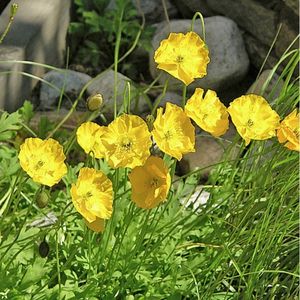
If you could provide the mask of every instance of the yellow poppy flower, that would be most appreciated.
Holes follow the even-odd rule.
[[[196,78],[203,78],[206,74],[207,65],[210,61],[208,48],[202,39],[194,32],[188,32],[187,34],[179,33],[170,33],[169,37],[161,42],[159,48],[155,51],[154,58],[155,62],[158,63],[158,68],[167,72],[176,78],[182,81],[185,85],[189,85]]]
[[[185,111],[188,116],[195,121],[198,126],[204,130],[210,133],[216,137],[223,135],[228,129],[229,125],[227,109],[221,102],[217,96],[216,91],[208,90],[204,97],[204,90],[200,88],[196,88],[194,93],[185,106]]]
[[[85,168],[80,169],[78,178],[76,184],[73,184],[70,191],[71,193],[72,201],[76,209],[86,220],[89,224],[88,225],[92,230],[103,227],[103,223],[100,219],[110,219],[112,212],[112,207],[113,193],[112,182],[107,178],[105,174],[100,171],[90,168],[83,167]]]
[[[299,114],[296,109],[286,117],[285,118],[281,123],[279,128],[277,132],[277,136],[280,143],[285,143],[284,146],[291,150],[300,151],[300,143],[299,139],[300,125],[300,118]]]
[[[237,130],[241,136],[245,141],[247,146],[250,142],[250,140],[263,140],[268,139],[276,135],[276,129],[278,128],[280,119],[279,115],[275,112],[264,98],[260,96],[252,94],[248,94],[240,97],[234,100],[229,106],[228,111],[235,126]]]
[[[19,158],[20,164],[24,171],[36,182],[50,187],[59,182],[63,176],[67,173],[67,167],[64,161],[66,157],[63,152],[63,148],[56,140],[52,139],[43,140],[38,138],[27,138],[24,142],[20,147]]]
[[[156,119],[153,124],[153,128],[152,134],[157,145],[162,151],[170,155],[178,160],[181,160],[183,154],[191,152],[195,152],[195,129],[190,120],[181,107],[171,103],[167,102],[166,107],[165,113],[163,115],[163,108],[159,108],[157,111],[157,115]]]
[[[110,166],[114,168],[125,167],[133,168],[144,164],[146,160],[150,155],[149,149],[152,145],[151,136],[146,123],[143,119],[138,116],[133,115],[123,114],[110,123],[107,128],[107,132],[102,137],[102,141],[106,149],[106,158]]]
[[[77,137],[78,144],[83,148],[86,154],[90,154],[92,151],[96,158],[103,158],[105,155],[105,148],[102,143],[101,140],[102,136],[106,131],[106,127],[104,126],[99,126],[98,124],[91,122],[86,122],[82,124],[81,124],[76,133]]]
[[[171,183],[171,178],[167,168],[162,159],[158,157],[150,156],[146,162],[143,166],[135,167],[129,175],[129,177],[132,187],[132,200],[137,206],[141,208],[148,209],[153,208],[157,206],[166,199]]]

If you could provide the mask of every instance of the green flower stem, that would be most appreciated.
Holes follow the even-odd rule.
[[[153,105],[152,112],[151,110],[151,114],[153,117],[156,112],[157,108],[159,105],[162,99],[165,95],[168,87],[169,79],[168,77],[165,81],[163,88],[162,94],[160,96],[155,102]],[[161,76],[161,72],[160,75],[158,76]]]
[[[184,83],[183,85],[183,89],[182,102],[182,108],[184,109],[185,108],[186,100],[187,87]]]
[[[55,236],[55,246],[56,262],[57,273],[58,285],[58,299],[60,300],[61,298],[61,289],[62,291],[61,282],[61,273],[60,264],[59,255],[58,238],[58,231],[56,231]]]
[[[194,24],[197,17],[199,17],[201,21],[202,29],[202,36],[204,43],[206,40],[205,28],[204,19],[201,13],[200,12],[196,12],[193,17],[192,20],[191,27],[191,31],[194,31]]]
[[[118,86],[118,62],[120,45],[121,41],[122,29],[122,22],[124,11],[124,6],[122,6],[122,11],[121,9],[120,17],[118,21],[118,28],[117,32],[115,49],[114,54],[114,93],[113,97],[114,101],[114,120],[117,116],[117,106]]]
[[[14,3],[11,5],[10,18],[9,16],[9,21],[3,33],[0,38],[0,44],[2,43],[5,37],[8,33],[9,31],[15,16],[17,12],[18,6],[18,5]]]

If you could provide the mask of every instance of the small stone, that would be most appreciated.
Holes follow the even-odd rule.
[[[195,148],[196,152],[187,154],[183,156],[183,159],[179,163],[179,165],[184,174],[186,174],[197,169],[202,169],[201,174],[206,178],[214,167],[214,166],[222,161],[224,153],[229,147],[233,146],[229,155],[230,159],[236,158],[238,154],[239,146],[237,145],[231,145],[234,143],[232,141],[236,135],[236,131],[232,124],[227,133],[223,136],[216,138],[208,134],[203,134],[196,136],[196,143]]]
[[[277,73],[271,74],[274,72],[271,70],[266,70],[261,73],[261,74],[257,80],[251,85],[246,94],[255,94],[260,95],[264,97],[271,103],[277,98],[279,97],[281,90],[282,90],[284,85],[284,81],[281,79],[279,79],[279,75],[275,74]],[[268,81],[269,81],[265,88],[263,92],[264,86],[267,82]]]
[[[53,123],[58,123],[63,120],[66,115],[69,111],[65,109],[61,109],[58,111],[39,111],[35,112],[34,116],[31,120],[30,123],[30,127],[32,127],[32,129],[37,130],[40,122],[42,118],[46,118]],[[78,111],[74,111],[71,115],[62,126],[62,128],[67,129],[73,130],[75,128],[84,121],[85,117],[85,113],[83,112]]]
[[[249,59],[246,52],[242,36],[235,22],[227,18],[219,16],[205,18],[206,41],[209,51],[210,62],[207,69],[207,75],[203,78],[197,79],[187,87],[190,92],[194,91],[196,87],[201,87],[205,89],[212,89],[218,91],[229,87],[242,80],[248,71],[249,63]],[[160,71],[154,61],[154,51],[158,48],[161,41],[167,38],[170,32],[180,33],[179,32],[185,33],[191,30],[191,20],[172,20],[169,24],[163,23],[157,25],[157,30],[152,40],[153,50],[150,54],[150,72],[154,79],[158,75]],[[169,90],[181,92],[183,83],[165,72],[164,71],[159,81],[163,85],[167,77],[170,78],[169,83]],[[194,30],[202,37],[202,27],[200,21],[197,19],[194,25]]]
[[[114,90],[115,86],[114,81],[114,71],[108,70],[95,77],[87,89],[87,92],[89,95],[100,94],[103,96],[103,104],[101,110],[102,113],[106,114],[109,118],[113,116],[114,112]],[[138,90],[129,78],[120,73],[117,73],[117,109],[118,111],[122,108],[124,101],[128,95],[128,83],[130,83],[131,113],[139,113],[144,112],[150,109],[145,96],[144,95],[140,95]]]
[[[61,93],[63,92],[69,96],[73,100],[75,100],[87,82],[88,82],[92,79],[89,75],[71,70],[62,69],[61,71],[53,70],[49,72],[44,75],[43,79],[49,83],[48,85],[43,81],[41,85],[40,96],[40,107],[42,110],[47,109],[52,109],[56,107],[60,98]],[[72,104],[68,103],[67,108]],[[49,84],[56,87],[56,88],[51,87]],[[64,106],[66,103],[63,103]]]
[[[54,225],[58,220],[58,219],[54,213],[53,212],[49,212],[47,215],[41,218],[37,219],[29,224],[30,227],[35,227],[40,228]]]
[[[210,193],[204,190],[202,185],[196,187],[194,192],[193,193],[190,197],[185,197],[181,199],[180,198],[180,203],[186,208],[192,206],[193,211],[197,212],[195,213],[199,213],[202,211],[202,207],[205,207],[206,203],[207,203],[210,197]]]

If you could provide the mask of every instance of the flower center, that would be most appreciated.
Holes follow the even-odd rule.
[[[208,116],[208,114],[204,114],[202,118],[203,122]]]
[[[171,134],[170,130],[169,130],[164,133],[164,137],[167,141],[168,140],[172,137],[172,132]]]
[[[86,193],[86,197],[89,198],[93,196],[93,195],[90,191]]]
[[[41,168],[44,164],[44,162],[40,160],[39,160],[35,166],[34,169],[37,170]]]
[[[150,186],[156,188],[157,187],[159,183],[157,178],[152,178],[151,183],[150,181]]]
[[[252,127],[254,124],[253,120],[250,119],[247,121],[247,125],[248,127]]]
[[[131,150],[132,149],[133,143],[130,139],[126,138],[122,140],[121,145],[122,150],[123,150],[127,152]]]
[[[183,62],[184,58],[183,56],[179,55],[176,57],[176,62],[179,63]]]

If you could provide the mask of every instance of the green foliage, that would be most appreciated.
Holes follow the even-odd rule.
[[[141,26],[137,18],[137,12],[131,0],[116,0],[110,9],[107,6],[110,1],[104,0],[97,0],[91,1],[75,0],[77,21],[70,23],[69,32],[72,40],[71,47],[77,45],[76,49],[71,48],[72,57],[75,52],[78,62],[102,69],[109,67],[114,61],[114,51],[117,33],[121,25],[121,30],[122,42],[120,50],[120,56],[126,52],[133,44],[137,36],[142,34],[137,45],[149,51],[151,46],[150,42],[154,29],[148,26],[141,31]]]
[[[15,112],[11,114],[6,113],[8,112],[3,112],[0,117],[0,141],[4,141],[10,139],[15,132],[21,128],[21,124],[20,124],[22,120],[20,115],[19,112]]]
[[[33,106],[26,102],[22,108],[11,114],[3,112],[0,119],[0,299],[108,299],[152,299],[167,299],[171,300],[192,299],[234,300],[243,299],[296,299],[299,292],[299,248],[298,153],[286,149],[274,139],[252,142],[248,147],[233,142],[222,162],[215,166],[203,188],[210,196],[207,202],[196,209],[181,204],[183,199],[192,195],[196,189],[202,169],[174,180],[167,201],[155,209],[145,211],[136,207],[130,199],[130,186],[128,182],[128,170],[121,169],[113,170],[104,161],[86,157],[85,163],[79,161],[80,154],[75,142],[75,131],[69,132],[56,127],[50,120],[42,118],[35,134],[29,127],[29,122],[33,115]],[[42,188],[21,170],[18,161],[17,138],[23,139],[30,134],[45,138],[51,135],[60,140],[68,154],[68,173],[59,184],[48,190],[49,200],[45,208],[38,207],[35,201]],[[113,216],[106,223],[105,231],[100,235],[88,230],[82,218],[73,207],[70,195],[70,188],[75,181],[79,170],[83,165],[101,169],[114,183],[115,194]],[[292,51],[289,57],[291,63],[284,69],[281,77],[285,82],[284,87],[274,103],[274,108],[282,117],[294,110],[299,94],[299,85],[291,80],[300,59]],[[165,161],[171,169],[175,170],[174,160],[165,155]],[[240,153],[236,159],[232,159],[230,153],[237,146]],[[100,11],[102,1],[93,1]],[[41,251],[41,243],[48,251]],[[77,158],[70,160],[70,154]],[[78,1],[86,4],[92,2]]]

